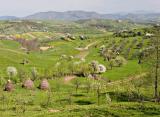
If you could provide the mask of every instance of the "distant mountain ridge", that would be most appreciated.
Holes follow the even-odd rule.
[[[54,20],[52,19],[61,20],[77,20],[84,19],[88,19],[99,18],[97,19],[101,18],[99,19],[103,18],[103,15],[100,14],[95,12],[91,12],[79,11],[75,11],[59,12],[50,11],[48,12],[42,12],[36,13],[32,15],[30,15],[24,18],[25,19],[33,19],[40,20],[38,19],[45,20]]]
[[[155,21],[160,22],[160,13],[150,12],[141,12],[125,13],[109,14],[102,14],[94,12],[78,11],[71,11],[61,12],[49,11],[47,12],[39,12],[22,18],[18,18],[13,16],[4,16],[0,17],[0,20],[10,20],[19,19],[36,20],[71,20],[75,21],[76,20],[93,19],[105,19],[122,20],[131,20],[137,22],[151,21],[149,22]]]
[[[12,16],[0,16],[0,20],[11,20],[20,19],[18,17]]]

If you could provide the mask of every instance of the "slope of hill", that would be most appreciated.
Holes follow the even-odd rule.
[[[74,21],[77,23],[81,25],[86,27],[90,27],[91,29],[96,28],[97,30],[112,31],[128,30],[130,30],[136,28],[144,27],[145,26],[141,24],[137,24],[133,22],[126,20],[121,21],[123,20],[113,20],[97,19],[87,19],[89,20],[84,20]]]
[[[102,116],[126,117],[133,116],[137,117],[142,116],[160,116],[160,108],[159,104],[153,102],[153,87],[151,74],[147,78],[146,74],[153,68],[148,69],[148,60],[146,64],[144,56],[145,57],[149,56],[155,47],[152,42],[154,41],[154,37],[151,36],[147,37],[141,33],[157,31],[160,29],[146,28],[142,29],[143,25],[136,24],[128,21],[114,20],[107,20],[94,19],[90,20],[66,21],[4,21],[0,21],[1,36],[0,43],[0,115],[3,117],[19,116],[20,117],[62,117],[71,116],[76,117],[84,116],[86,117],[91,116],[95,117]],[[42,79],[47,79],[50,87],[49,91],[43,91],[37,88],[39,85]],[[14,84],[14,91],[9,93],[3,91],[5,84],[9,78]],[[29,38],[34,38],[36,37],[46,39],[52,37],[55,33],[60,34],[58,37],[65,36],[56,40],[43,41],[35,40],[26,40]],[[21,84],[29,79],[33,80],[35,86],[32,90],[24,89]],[[20,38],[16,40],[10,40],[6,39],[1,35],[17,35],[17,32]],[[124,29],[138,28],[137,30],[121,31],[116,35],[113,35],[114,31]],[[103,72],[99,73],[100,69],[104,69]],[[16,71],[14,77],[12,71]],[[11,71],[8,68],[16,69]],[[104,28],[104,32],[100,31]]]
[[[86,20],[68,21],[60,21],[56,20],[44,21],[40,21],[28,20],[30,21],[24,20],[19,20],[5,21],[1,21],[0,24],[0,34],[20,34],[30,32],[47,32],[66,33],[73,33],[86,34],[97,33],[97,34],[106,32],[107,31],[112,31],[129,30],[135,28],[146,27],[146,26],[141,24],[137,24],[133,22],[125,20],[123,21],[119,20],[115,20],[97,19],[88,19]]]
[[[0,34],[11,34],[22,33],[32,31],[44,31],[45,29],[45,28],[44,24],[42,24],[39,22],[28,21],[22,20],[24,21],[18,20],[13,20],[11,21],[1,21],[0,24],[1,24],[0,27]]]

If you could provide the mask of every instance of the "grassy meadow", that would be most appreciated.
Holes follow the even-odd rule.
[[[149,73],[153,69],[145,58],[152,54],[152,50],[147,56],[141,53],[151,49],[152,43],[152,37],[146,37],[145,33],[151,33],[153,26],[146,24],[134,24],[127,21],[120,23],[111,20],[92,20],[73,21],[44,21],[40,22],[34,21],[23,21],[19,22],[1,21],[0,24],[0,117],[83,117],[156,117],[160,116],[160,104],[153,101],[154,89],[154,77]],[[32,79],[34,82],[34,88],[30,90],[21,87],[25,79]],[[46,91],[37,88],[39,85],[42,79],[47,79],[49,83],[50,88]],[[14,85],[14,90],[10,92],[3,91],[8,79],[12,81]],[[17,72],[15,76],[9,76],[7,69],[8,67],[12,67],[16,68]],[[98,72],[95,64],[103,65],[105,68],[105,72]],[[33,69],[37,69],[35,73],[33,73]]]

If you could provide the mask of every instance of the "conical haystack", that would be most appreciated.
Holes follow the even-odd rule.
[[[14,90],[14,87],[13,83],[9,80],[8,79],[6,86],[5,84],[5,89],[3,90],[8,91],[9,91],[9,92]]]
[[[22,86],[23,87],[27,89],[33,89],[34,88],[34,84],[32,80],[30,79],[29,79],[25,81]]]
[[[49,90],[49,86],[50,87],[47,79],[43,79],[40,84],[39,88],[42,90]]]

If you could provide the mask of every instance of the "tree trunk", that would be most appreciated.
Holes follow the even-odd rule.
[[[159,49],[158,45],[159,47],[158,43],[158,39],[157,39],[156,52],[156,59],[155,72],[155,84],[154,82],[155,87],[154,88],[155,91],[154,94],[155,92],[154,96],[156,100],[158,97],[158,76],[159,62]]]

